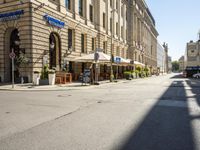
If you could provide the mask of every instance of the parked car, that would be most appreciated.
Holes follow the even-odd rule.
[[[200,78],[200,73],[197,73],[192,75],[194,76],[192,77],[196,78]]]

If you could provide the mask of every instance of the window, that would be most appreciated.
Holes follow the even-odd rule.
[[[95,38],[92,38],[92,49],[94,52],[95,48]]]
[[[127,41],[128,37],[128,32],[126,28],[126,34],[125,32],[126,35],[125,36]]]
[[[110,30],[112,33],[112,18],[110,18]]]
[[[82,16],[83,16],[83,0],[79,0],[79,15]]]
[[[65,0],[65,5],[68,10],[71,10],[71,0]]]
[[[118,35],[118,23],[116,23],[116,35]]]
[[[121,36],[124,40],[124,35],[123,32],[124,34],[123,30],[123,26],[121,26]]]
[[[83,34],[81,34],[81,52],[84,53],[85,53],[85,35]]]
[[[73,34],[73,30],[72,29],[68,29],[68,49],[72,48],[73,50],[73,46],[74,40],[73,39],[74,35]]]
[[[106,25],[105,20],[106,22],[105,18],[106,19],[105,17],[105,13],[103,13],[103,27],[104,29]]]
[[[116,9],[118,9],[118,0],[116,0]],[[116,10],[116,12],[117,12],[117,11]]]
[[[126,21],[128,18],[128,12],[126,8]]]
[[[104,53],[107,53],[107,41],[104,41],[103,43],[103,47]]]
[[[119,56],[120,56],[120,53],[119,46],[117,46],[117,50],[116,55]]]
[[[93,22],[93,7],[94,6],[90,5],[90,11],[89,9],[90,13],[90,21]]]
[[[112,0],[110,0],[110,7],[112,7]]]
[[[122,48],[122,55],[121,55],[124,59],[125,57],[124,48]]]

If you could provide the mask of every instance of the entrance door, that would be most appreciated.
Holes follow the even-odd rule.
[[[11,51],[13,50],[16,56],[16,58],[19,57],[20,53],[20,49],[19,44],[20,46],[20,41],[18,29],[8,28],[10,29],[7,29],[5,36],[5,49],[4,53],[6,54],[4,56],[5,60],[4,58],[5,69],[4,78],[4,82],[11,82],[12,80],[12,66],[11,68],[12,64],[10,63],[12,63],[11,59],[9,57],[9,53],[13,52]],[[19,67],[17,66],[16,59],[15,60],[15,65],[14,76],[15,82],[18,77],[19,79],[20,74],[19,73],[19,69],[18,69]]]
[[[18,78],[19,80],[20,75],[19,70],[19,66],[16,60],[16,58],[18,58],[20,54],[20,49],[19,45],[20,45],[19,33],[17,29],[15,29],[11,32],[10,41],[10,52],[12,52],[12,50],[13,50],[15,54],[15,58],[14,63],[15,64],[14,67],[15,68],[14,71],[14,76],[15,82]],[[10,82],[12,79],[12,67],[10,67]],[[12,66],[12,62],[10,58],[10,66]]]
[[[49,57],[49,67],[50,69],[54,69],[54,68],[58,70],[60,70],[61,66],[61,52],[60,39],[58,35],[59,34],[53,33],[50,34],[49,42],[50,46]]]

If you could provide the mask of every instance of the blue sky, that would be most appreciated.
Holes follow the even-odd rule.
[[[152,14],[153,15],[156,22],[156,28],[159,34],[158,40],[162,43],[167,41],[169,48],[169,55],[173,57],[171,58],[174,60],[178,60],[185,53],[186,43],[192,40],[196,41],[198,36],[197,36],[200,29],[200,0],[146,0],[146,2],[149,7]]]

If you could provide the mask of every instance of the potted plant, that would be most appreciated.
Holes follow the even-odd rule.
[[[34,71],[33,76],[33,84],[35,85],[39,85],[40,76],[40,72],[38,71]]]
[[[55,85],[55,70],[49,70],[48,73],[49,85]]]
[[[42,70],[39,82],[39,85],[49,85],[48,76],[48,65],[44,65],[44,66]]]
[[[131,80],[132,79],[132,75],[131,71],[126,71],[125,70],[124,75],[127,80]]]
[[[135,71],[136,78],[140,77],[139,76],[139,72],[140,71],[136,70]]]
[[[22,69],[28,67],[25,65],[28,65],[30,61],[30,59],[26,57],[26,55],[22,52],[21,51],[19,55],[16,59],[16,62],[19,67],[21,79],[21,84],[22,84],[25,82],[23,81],[28,82],[28,78],[27,77],[25,81],[24,78],[23,72],[24,70]]]

